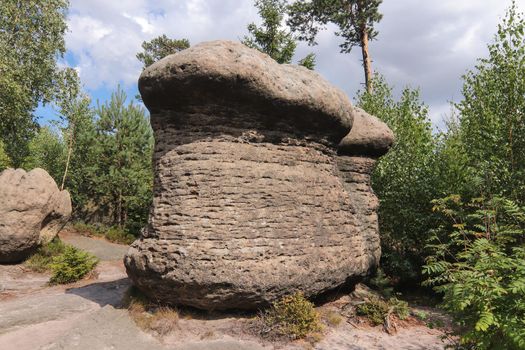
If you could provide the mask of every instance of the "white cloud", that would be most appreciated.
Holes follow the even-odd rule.
[[[153,25],[145,18],[137,16],[133,16],[126,13],[123,14],[124,17],[132,20],[140,26],[142,33],[149,34],[154,33],[155,29]]]
[[[448,106],[448,101],[460,99],[461,75],[475,64],[476,58],[486,56],[486,44],[491,41],[497,25],[510,2],[498,0],[447,0],[433,1],[411,0],[385,0],[380,9],[385,16],[377,27],[380,33],[377,41],[372,42],[370,47],[374,68],[382,72],[399,90],[406,85],[421,88],[422,97],[430,107],[432,117],[437,122]],[[175,38],[187,38],[194,44],[203,41],[219,39],[239,40],[247,33],[246,24],[259,20],[252,0],[132,0],[118,1],[96,0],[72,0],[69,21],[69,32],[66,38],[68,49],[74,56],[83,81],[88,88],[94,89],[105,86],[112,88],[120,83],[128,87],[135,85],[141,68],[134,55],[140,51],[142,42],[162,34]],[[313,50],[317,55],[317,70],[329,80],[343,89],[352,97],[358,89],[362,88],[363,77],[359,47],[350,54],[339,54],[340,39],[333,35],[334,27],[321,33],[318,38],[319,45],[313,48],[303,44],[299,45],[297,56],[302,57]],[[525,12],[525,0],[517,0],[518,5]]]

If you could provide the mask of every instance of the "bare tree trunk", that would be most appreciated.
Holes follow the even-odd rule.
[[[122,189],[119,189],[118,207],[118,214],[117,212],[118,218],[118,227],[121,228],[122,228]]]
[[[70,139],[68,145],[68,152],[66,162],[66,164],[62,180],[61,186],[61,190],[63,190],[65,185],[65,181],[67,176],[69,166],[73,148],[74,140],[74,125],[73,125],[71,130]]]
[[[372,93],[373,89],[372,84],[372,75],[371,60],[369,54],[368,41],[368,32],[365,24],[361,28],[361,42],[362,54],[366,88],[368,93]]]

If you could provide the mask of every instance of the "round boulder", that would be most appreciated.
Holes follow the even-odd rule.
[[[0,173],[0,263],[15,263],[24,260],[41,244],[48,242],[53,239],[69,219],[71,214],[71,200],[68,192],[59,190],[54,180],[45,170],[36,168],[28,172],[22,169],[7,169]]]

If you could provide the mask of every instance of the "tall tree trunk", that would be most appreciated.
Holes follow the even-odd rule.
[[[65,182],[67,175],[71,157],[74,143],[74,125],[72,125],[69,143],[68,144],[68,151],[65,168],[60,189],[64,191]]]
[[[362,54],[366,88],[368,93],[372,93],[373,88],[371,78],[372,80],[372,75],[371,60],[369,54],[368,41],[368,32],[365,24],[361,26],[361,42]]]

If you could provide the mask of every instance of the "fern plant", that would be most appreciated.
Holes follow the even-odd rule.
[[[443,307],[451,314],[458,325],[460,339],[463,346],[470,349],[525,349],[525,209],[505,198],[495,198],[488,200],[478,198],[464,204],[459,196],[455,195],[433,201],[435,211],[441,214],[446,219],[440,229],[434,231],[432,241],[427,247],[432,251],[422,271],[428,277],[424,284],[434,286],[435,290],[443,295]]]

